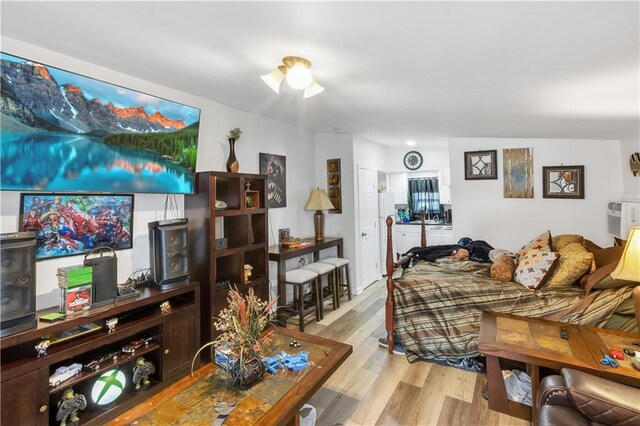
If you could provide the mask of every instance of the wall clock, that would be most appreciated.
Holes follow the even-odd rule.
[[[404,164],[407,169],[412,170],[417,170],[422,166],[423,162],[423,157],[419,152],[415,151],[409,151],[404,157]]]

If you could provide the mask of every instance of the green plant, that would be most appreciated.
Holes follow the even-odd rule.
[[[238,140],[242,134],[242,131],[240,130],[241,129],[237,127],[230,130],[228,135],[227,136],[228,139],[231,139]]]
[[[274,330],[262,333],[270,322],[270,309],[276,301],[275,297],[270,303],[263,301],[256,296],[251,287],[246,296],[241,295],[236,288],[231,288],[227,300],[229,305],[221,311],[218,319],[214,323],[215,328],[223,333],[217,339],[207,343],[198,350],[192,362],[191,372],[192,376],[195,361],[201,351],[210,346],[212,355],[217,345],[225,345],[239,364],[241,377],[245,363],[255,358],[261,360],[265,349],[270,343]]]

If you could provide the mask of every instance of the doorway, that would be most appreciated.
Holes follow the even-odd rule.
[[[379,236],[378,228],[376,174],[374,170],[366,168],[358,167],[358,184],[359,230],[358,228],[360,277],[359,283],[363,287],[356,292],[358,292],[380,278],[379,255]]]

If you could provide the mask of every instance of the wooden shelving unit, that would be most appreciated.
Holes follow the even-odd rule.
[[[1,424],[29,424],[38,425],[57,424],[55,417],[58,403],[65,389],[71,388],[77,393],[81,393],[90,401],[89,390],[99,375],[114,369],[122,371],[128,379],[122,394],[106,407],[99,407],[90,403],[86,410],[78,412],[81,424],[101,424],[143,401],[189,373],[191,362],[197,348],[200,323],[200,300],[199,283],[193,282],[184,286],[164,291],[153,288],[142,289],[140,297],[122,301],[53,323],[39,322],[35,328],[0,339],[1,357]],[[57,368],[75,363],[86,364],[101,355],[113,352],[120,352],[116,359],[104,361],[96,371],[83,371],[55,387],[50,387],[48,381]],[[46,356],[38,358],[34,346],[44,338],[89,323],[100,325],[100,330],[68,339],[49,347]],[[131,381],[133,364],[140,355],[155,365],[156,371],[150,378],[151,384],[147,389],[135,390]],[[152,341],[130,354],[119,351],[132,341],[153,336]],[[114,317],[119,319],[114,332],[108,333],[105,320]],[[171,311],[164,313],[160,310],[160,303],[170,301]],[[38,311],[39,316],[56,309]]]
[[[266,175],[219,172],[210,171],[196,173],[196,189],[194,194],[185,196],[185,213],[189,220],[190,262],[191,276],[201,283],[201,342],[205,343],[215,338],[218,334],[213,324],[221,309],[226,308],[229,285],[222,282],[228,281],[243,293],[251,287],[262,300],[269,300],[268,263],[268,210],[266,206]],[[227,238],[227,247],[223,249],[216,249],[216,235]],[[245,264],[249,264],[253,267],[251,279],[245,283],[243,269]],[[215,205],[216,200],[223,201],[229,206],[223,210],[216,210]],[[251,206],[247,206],[247,183],[251,191]]]

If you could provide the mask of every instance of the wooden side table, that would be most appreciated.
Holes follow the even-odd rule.
[[[596,375],[600,375],[599,358],[595,360],[577,326],[539,319],[520,317],[514,315],[483,312],[479,341],[479,350],[487,357],[488,403],[490,409],[530,421],[534,418],[537,410],[535,399],[540,378],[539,367],[545,367],[557,370],[566,367],[584,371]],[[500,363],[501,359],[524,362],[532,383],[532,407],[513,401],[508,400]],[[560,337],[561,327],[568,331],[568,340]]]
[[[640,347],[633,346],[631,342],[640,340],[640,335],[615,330],[584,326],[577,326],[591,352],[593,357],[598,361],[603,358],[601,350],[605,350],[608,354],[608,349],[613,347],[621,349],[626,347],[630,347],[637,351],[640,351]],[[619,360],[619,367],[614,369],[600,364],[601,376],[610,380],[635,387],[640,389],[640,371],[634,368],[632,364],[632,358],[626,355],[624,360]]]

